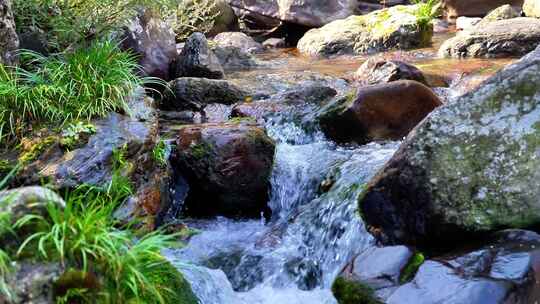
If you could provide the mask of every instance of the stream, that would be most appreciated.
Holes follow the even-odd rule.
[[[255,304],[285,303],[290,304],[337,303],[330,290],[332,282],[351,258],[374,246],[376,241],[366,230],[357,208],[357,199],[365,184],[399,147],[399,142],[382,142],[363,145],[339,146],[328,140],[311,124],[310,112],[318,110],[307,106],[299,113],[279,113],[265,120],[267,132],[276,142],[276,151],[272,176],[269,206],[272,210],[272,219],[234,220],[221,217],[213,219],[181,219],[190,227],[200,231],[180,249],[169,249],[164,253],[184,274],[203,304]],[[348,79],[367,57],[341,57],[333,59],[314,59],[302,57],[293,50],[280,50],[258,55],[263,67],[254,70],[229,73],[227,78],[241,86],[273,96],[307,82],[326,82],[343,95],[351,85],[341,78]],[[436,34],[433,47],[425,49],[384,53],[384,57],[402,60],[413,64],[420,68],[434,86],[447,85],[449,89],[435,89],[445,99],[460,95],[469,90],[512,60],[456,59],[440,59],[435,56],[438,46],[450,33]],[[321,190],[321,183],[327,185],[327,189]]]

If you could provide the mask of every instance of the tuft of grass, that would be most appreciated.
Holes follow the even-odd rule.
[[[30,52],[23,52],[24,56],[33,62],[35,69],[27,70],[17,67],[11,68],[0,66],[0,129],[0,143],[22,137],[31,125],[42,123],[62,123],[72,120],[88,120],[104,116],[113,111],[129,113],[127,103],[128,99],[138,87],[149,85],[163,85],[163,81],[149,77],[140,77],[136,73],[140,68],[134,56],[129,53],[120,51],[117,44],[111,41],[95,42],[87,48],[77,50],[73,52],[46,57]]]
[[[174,30],[176,35],[177,41],[185,41],[189,36],[195,32],[200,32],[206,34],[212,30],[216,17],[220,14],[216,0],[180,0],[174,13],[176,17],[175,19]]]
[[[167,157],[169,152],[169,148],[166,142],[161,139],[160,139],[153,148],[152,153],[153,158],[161,167],[165,167],[167,164]]]
[[[9,300],[9,299],[13,298],[11,292],[6,280],[11,271],[11,259],[9,255],[4,251],[0,248],[0,296],[2,296]]]
[[[414,12],[418,24],[421,29],[425,29],[431,24],[433,20],[440,16],[442,8],[442,2],[439,0],[412,0],[412,3],[416,5],[416,8]]]
[[[425,259],[424,255],[420,252],[416,252],[410,259],[409,261],[402,271],[399,280],[401,284],[403,284],[409,281],[414,277],[420,266],[424,263]]]

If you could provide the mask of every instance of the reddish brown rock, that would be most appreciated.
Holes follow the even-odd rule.
[[[275,147],[273,140],[266,135],[264,129],[253,123],[246,121],[238,120],[234,122],[216,124],[212,123],[186,126],[180,130],[177,142],[177,150],[173,164],[176,170],[186,178],[190,187],[189,193],[185,203],[187,213],[196,216],[225,215],[230,216],[258,216],[268,210],[267,203],[270,183],[269,179],[272,167]]]
[[[439,98],[426,86],[418,82],[409,80],[402,80],[393,82],[363,87],[359,88],[355,94],[351,94],[330,104],[322,110],[318,118],[321,127],[327,136],[339,142],[346,142],[353,141],[363,144],[371,141],[382,140],[397,140],[405,136],[434,109],[442,104]]]

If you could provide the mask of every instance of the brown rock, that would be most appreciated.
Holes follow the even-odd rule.
[[[523,0],[443,0],[443,6],[445,10],[445,14],[446,18],[450,21],[454,21],[457,17],[461,16],[476,17],[483,17],[489,12],[505,4],[509,4],[515,7],[518,11],[521,10],[521,6],[523,5]]]
[[[414,80],[422,83],[428,85],[423,73],[417,67],[401,61],[389,60],[390,61],[378,58],[370,58],[362,64],[355,74],[355,79],[364,84],[370,85],[382,83],[386,83],[399,80]]]
[[[269,189],[269,179],[272,167],[275,146],[273,140],[266,135],[264,129],[255,124],[246,121],[238,120],[237,121],[218,124],[212,123],[186,126],[180,130],[177,142],[177,150],[173,164],[174,168],[187,179],[190,189],[188,196],[185,203],[187,214],[199,216],[218,215],[237,216],[260,216],[261,212],[266,212]]]
[[[321,111],[318,118],[321,127],[327,136],[339,142],[354,141],[360,143],[365,143],[376,140],[396,140],[405,136],[434,109],[442,104],[439,98],[426,86],[418,82],[409,80],[398,81],[359,88],[355,94],[351,94],[330,104]]]

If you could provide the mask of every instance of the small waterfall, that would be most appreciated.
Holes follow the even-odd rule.
[[[269,133],[277,142],[273,174],[271,178],[272,191],[269,205],[273,211],[273,218],[266,224],[263,219],[238,221],[224,218],[208,220],[191,220],[189,226],[199,229],[201,233],[193,237],[185,248],[166,251],[167,256],[177,263],[193,286],[195,292],[204,304],[282,303],[336,303],[329,289],[335,278],[350,259],[374,244],[374,239],[366,231],[357,210],[357,198],[368,180],[396,150],[398,143],[372,144],[359,147],[341,148],[325,140],[321,134],[307,134],[297,125],[269,120],[267,127]],[[320,186],[324,180],[327,186],[323,191]]]

